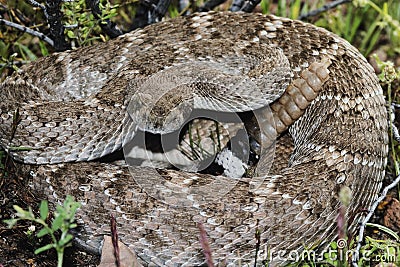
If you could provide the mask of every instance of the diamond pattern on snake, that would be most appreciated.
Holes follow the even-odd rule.
[[[205,264],[205,259],[199,238],[199,222],[205,227],[215,264],[233,266],[254,264],[256,249],[256,232],[260,232],[260,247],[257,264],[261,264],[270,250],[272,266],[282,264],[290,252],[301,252],[305,246],[322,249],[337,237],[338,192],[344,187],[350,188],[352,195],[346,214],[349,234],[354,233],[365,211],[378,196],[384,175],[388,150],[387,119],[384,96],[373,69],[359,52],[345,40],[325,30],[303,22],[268,15],[220,12],[208,12],[168,20],[128,33],[106,43],[51,55],[24,66],[0,85],[0,144],[19,165],[34,191],[42,194],[52,203],[60,202],[68,193],[84,204],[77,215],[80,228],[76,236],[97,249],[103,236],[109,234],[109,213],[115,214],[120,239],[136,254],[139,263],[146,266],[192,266]],[[146,166],[129,165],[129,160],[116,162],[102,160],[120,150],[140,135],[150,137],[138,145],[132,145],[133,157],[151,159]],[[179,146],[176,150],[164,146],[165,155],[155,159],[159,152],[146,150],[146,142],[158,139],[165,145],[161,138],[178,132],[174,138]],[[215,120],[220,120],[219,128],[223,129],[219,151],[208,140],[214,135],[207,133]],[[197,141],[207,140],[196,148],[203,146],[209,156],[195,158],[187,156]],[[192,129],[199,127],[192,138],[184,126],[196,111],[202,120],[195,120]],[[201,162],[210,158],[209,164],[218,166],[215,170],[201,167]],[[234,154],[241,150],[249,151],[244,158]],[[20,115],[16,124],[13,119],[16,109]],[[229,117],[236,118],[235,123],[223,120]],[[30,148],[22,150],[11,149],[20,146]],[[236,134],[244,131],[243,139]],[[155,164],[159,161],[170,164]]]

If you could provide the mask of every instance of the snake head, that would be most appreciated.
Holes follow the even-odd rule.
[[[128,111],[131,116],[133,121],[140,130],[158,134],[167,134],[179,130],[188,120],[193,109],[193,99],[190,98],[191,94],[187,92],[188,88],[184,86],[177,86],[157,98],[145,93],[137,93],[132,97],[128,107]]]

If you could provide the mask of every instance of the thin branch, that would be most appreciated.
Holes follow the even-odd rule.
[[[114,215],[112,214],[111,213],[110,220],[111,228],[112,242],[114,250],[115,264],[118,267],[122,266],[121,265],[120,255],[120,251],[118,241],[118,235],[116,223],[116,219]]]
[[[7,26],[12,27],[21,31],[32,35],[37,37],[42,40],[46,42],[50,45],[54,47],[54,42],[53,40],[42,33],[39,32],[31,29],[25,26],[21,25],[15,23],[4,19],[0,19],[0,25],[3,25]]]
[[[37,7],[41,9],[44,13],[46,20],[48,20],[48,15],[45,5],[41,4],[38,2],[34,0],[26,0],[29,4],[35,7]]]
[[[305,14],[300,15],[298,18],[299,20],[303,20],[309,17],[315,16],[326,11],[334,8],[339,5],[351,2],[353,0],[338,0],[331,2],[322,6],[321,8],[314,10],[311,11]]]
[[[261,244],[261,233],[260,229],[256,228],[255,239],[256,237],[256,247],[255,256],[254,267],[258,266],[257,265],[258,255]]]
[[[400,181],[400,174],[393,182],[384,188],[381,194],[378,199],[374,202],[369,211],[369,212],[365,218],[361,223],[359,232],[359,236],[357,241],[357,245],[355,250],[352,255],[352,264],[354,267],[358,267],[357,260],[358,256],[360,252],[361,246],[362,240],[363,242],[365,228],[367,223],[373,215],[376,208],[379,204],[386,196],[389,190],[395,187]]]
[[[123,34],[123,32],[119,29],[117,25],[109,19],[100,22],[100,26],[103,32],[109,36],[111,38],[115,38]],[[86,4],[91,10],[95,18],[99,20],[101,19],[102,13],[99,6],[99,0],[86,0]]]
[[[35,7],[42,8],[40,9],[45,10],[45,6],[34,0],[26,0],[29,4]]]
[[[214,267],[214,263],[213,262],[211,249],[209,244],[205,228],[201,222],[199,222],[198,224],[197,222],[198,229],[199,227],[200,235],[199,240],[203,250],[204,256],[205,254],[206,262],[208,267]]]

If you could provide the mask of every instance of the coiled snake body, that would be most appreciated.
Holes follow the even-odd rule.
[[[337,237],[336,221],[339,205],[338,194],[342,187],[350,187],[352,197],[346,213],[349,233],[353,233],[359,221],[379,192],[386,164],[387,146],[387,118],[383,94],[372,68],[358,51],[344,40],[325,30],[299,21],[255,14],[211,12],[166,21],[126,34],[107,43],[52,55],[25,66],[1,83],[0,143],[14,159],[23,163],[20,168],[29,171],[31,188],[46,194],[51,202],[58,202],[70,193],[83,204],[78,215],[83,235],[94,243],[95,237],[109,232],[109,214],[114,213],[117,217],[119,235],[122,241],[135,251],[140,263],[161,266],[202,265],[205,261],[199,238],[198,222],[202,223],[207,233],[214,261],[221,264],[245,265],[254,262],[257,244],[256,231],[260,232],[258,261],[264,260],[269,248],[272,252],[272,263],[281,263],[289,251],[301,251],[305,245],[320,249]],[[220,196],[227,181],[225,177],[174,170],[159,170],[148,167],[130,167],[93,161],[119,149],[140,130],[163,134],[177,129],[192,107],[219,112],[242,112],[258,110],[262,126],[254,135],[263,145],[268,137],[276,135],[276,140],[265,145],[254,177],[232,179],[236,183]],[[175,184],[187,194],[181,199],[166,189]],[[214,182],[213,186],[200,192],[196,188]],[[274,146],[275,160],[271,161],[270,148]],[[10,149],[17,146],[29,147],[23,150]],[[19,114],[18,120],[12,119],[17,109]]]

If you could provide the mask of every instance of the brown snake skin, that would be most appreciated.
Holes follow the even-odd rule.
[[[6,79],[0,86],[0,143],[16,161],[22,162],[21,169],[26,171],[31,188],[46,195],[53,204],[70,194],[83,203],[78,215],[78,221],[82,226],[81,236],[98,247],[97,238],[109,232],[109,213],[116,214],[120,239],[135,252],[140,263],[147,266],[193,266],[205,264],[205,260],[199,240],[198,222],[202,222],[207,233],[214,261],[218,265],[249,266],[254,264],[257,240],[255,236],[257,229],[260,235],[259,265],[267,256],[267,248],[273,252],[272,265],[282,264],[290,251],[301,251],[305,246],[321,249],[337,237],[338,192],[345,186],[351,188],[352,198],[346,214],[349,234],[354,233],[358,223],[379,193],[385,169],[388,149],[387,118],[384,96],[373,69],[358,51],[344,40],[325,30],[299,21],[257,14],[210,12],[165,21],[124,35],[106,43],[56,54],[37,60]],[[130,167],[92,161],[121,148],[124,143],[132,138],[139,128],[146,130],[141,120],[143,113],[139,107],[166,93],[167,99],[152,103],[157,109],[147,117],[154,131],[160,129],[158,120],[169,114],[171,104],[187,99],[197,99],[204,94],[204,101],[221,105],[235,101],[248,101],[250,109],[259,109],[258,121],[267,122],[259,129],[251,122],[246,122],[248,130],[263,146],[255,176],[236,179],[235,184],[221,197],[213,197],[223,191],[229,182],[226,177],[136,166]],[[166,191],[173,183],[188,192],[184,198],[177,199]],[[195,187],[215,182],[205,195],[195,194]],[[19,120],[14,128],[13,115],[18,106]],[[17,151],[9,148],[18,146],[29,147],[29,150]],[[275,134],[276,142],[264,141]],[[271,146],[274,150],[275,160],[271,159]],[[180,118],[178,110],[171,118]],[[246,81],[236,86],[235,81]],[[135,115],[130,117],[127,110]]]

